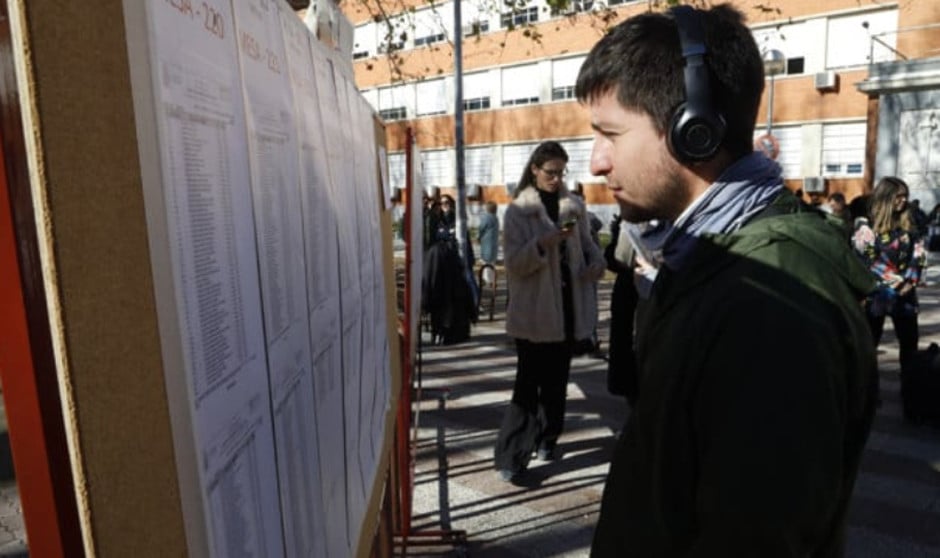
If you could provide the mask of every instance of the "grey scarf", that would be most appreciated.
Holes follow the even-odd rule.
[[[717,180],[683,211],[673,224],[644,237],[650,252],[662,252],[662,261],[653,263],[657,265],[663,263],[674,271],[681,269],[700,236],[704,234],[721,234],[736,231],[758,213],[769,205],[784,188],[780,165],[758,152],[754,152],[745,156],[727,168]]]

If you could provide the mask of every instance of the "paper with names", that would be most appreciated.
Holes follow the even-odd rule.
[[[378,460],[382,438],[382,429],[375,428],[377,414],[383,414],[386,394],[380,382],[380,373],[388,370],[381,366],[379,350],[382,339],[378,333],[378,324],[386,324],[384,300],[384,282],[381,272],[381,250],[379,228],[380,188],[376,172],[378,159],[374,141],[375,129],[370,107],[362,97],[354,94],[354,84],[346,82],[355,142],[363,148],[356,150],[357,163],[356,192],[357,214],[361,215],[359,240],[360,278],[363,296],[362,315],[363,328],[362,333],[362,370],[360,390],[359,458],[367,493],[371,487],[370,483],[377,473]]]
[[[315,523],[315,536],[321,540],[312,556],[339,556],[348,553],[345,522],[345,501],[328,503],[325,498],[333,485],[345,484],[343,462],[332,463],[326,457],[331,451],[342,458],[342,400],[339,373],[340,360],[338,254],[335,216],[330,191],[330,175],[328,171],[315,85],[309,31],[290,10],[281,10],[281,20],[284,40],[295,105],[295,122],[298,132],[298,150],[304,253],[306,262],[307,314],[313,362],[310,391],[315,400],[315,417],[310,423],[316,426],[317,441],[318,487],[315,503],[320,518]]]
[[[330,555],[344,555],[334,550],[338,548],[347,549],[353,544],[347,500],[347,478],[358,478],[358,473],[347,462],[345,434],[349,431],[344,396],[343,353],[358,350],[358,337],[355,345],[350,345],[344,320],[345,310],[358,292],[358,284],[354,283],[349,271],[355,265],[349,241],[340,241],[340,234],[348,239],[350,226],[356,220],[340,200],[340,194],[343,184],[337,178],[345,173],[343,156],[348,146],[340,143],[342,124],[337,114],[338,100],[331,61],[325,47],[312,39],[310,45],[315,92],[314,107],[304,112],[305,123],[309,120],[307,140],[315,162],[307,171],[312,174],[307,187],[309,205],[318,205],[305,214],[320,221],[311,224],[307,233],[308,243],[327,250],[320,257],[331,254],[331,260],[319,260],[324,264],[315,268],[319,274],[309,280],[318,295],[312,309],[311,322],[315,360],[314,365],[317,413],[320,435],[325,510],[331,510],[327,517]],[[325,180],[329,188],[323,189],[320,180]]]
[[[366,172],[363,179],[365,183],[361,200],[363,214],[371,217],[361,222],[366,229],[371,248],[371,265],[373,297],[372,315],[367,324],[372,324],[371,356],[373,360],[372,364],[371,393],[363,388],[364,401],[371,405],[371,424],[363,424],[364,437],[370,433],[374,461],[372,467],[373,475],[377,474],[378,457],[382,447],[385,413],[390,407],[390,387],[391,371],[388,341],[388,322],[385,285],[383,251],[385,244],[381,230],[379,212],[380,202],[384,195],[385,168],[386,160],[383,147],[378,149],[374,141],[368,141],[375,136],[375,125],[371,107],[362,96],[356,96],[359,102],[359,111],[365,136],[364,143],[368,159],[380,165],[379,174]]]
[[[318,504],[320,486],[308,316],[302,220],[296,116],[283,33],[279,3],[272,0],[242,0],[233,3],[244,94],[255,225],[272,401],[279,488],[287,556],[309,556],[324,545],[323,534],[314,534],[314,525],[322,525],[322,506]]]
[[[332,86],[325,97],[321,88],[320,104],[325,133],[330,140],[327,145],[334,182],[334,193],[338,215],[356,215],[357,219],[344,219],[339,221],[341,299],[342,360],[345,436],[347,516],[350,526],[359,525],[364,514],[366,499],[366,482],[359,455],[360,415],[360,388],[362,373],[362,308],[364,303],[360,269],[359,236],[364,233],[359,226],[359,217],[356,199],[356,167],[360,150],[355,145],[352,131],[354,124],[350,113],[345,78],[336,65],[329,63],[332,74]],[[350,537],[357,537],[358,532],[350,531]],[[333,113],[326,112],[327,107],[333,107]]]
[[[273,436],[254,236],[244,113],[231,7],[228,1],[152,0],[147,4],[158,131],[171,258],[186,370],[165,372],[187,374],[199,473],[208,520],[209,543],[213,556],[282,556],[281,520],[277,494]]]

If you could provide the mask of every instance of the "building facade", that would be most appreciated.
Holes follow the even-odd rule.
[[[843,192],[849,200],[870,190],[873,181],[884,174],[904,175],[927,210],[940,200],[935,192],[940,185],[940,115],[937,92],[940,87],[940,2],[913,0],[769,0],[762,4],[733,1],[745,14],[761,52],[778,50],[785,59],[780,74],[768,77],[754,140],[770,132],[788,187],[805,195]],[[608,215],[616,210],[601,180],[590,175],[591,131],[587,112],[573,97],[573,86],[582,60],[604,31],[630,15],[657,8],[657,2],[614,0],[606,4],[589,0],[533,0],[517,2],[514,9],[484,0],[464,0],[461,6],[462,81],[465,139],[465,180],[470,198],[507,202],[531,150],[543,139],[558,139],[570,153],[568,187],[582,190],[591,208]],[[430,3],[425,1],[347,0],[339,5],[354,27],[352,54],[356,84],[387,124],[389,171],[393,187],[403,187],[405,128],[413,128],[421,154],[423,185],[428,192],[455,188],[455,139],[456,83],[453,42],[457,31],[453,0]]]

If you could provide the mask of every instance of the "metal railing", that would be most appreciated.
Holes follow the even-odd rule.
[[[903,28],[870,35],[869,63],[874,64],[902,60],[906,61],[915,59],[928,58],[940,56],[940,27],[940,23],[928,24]]]

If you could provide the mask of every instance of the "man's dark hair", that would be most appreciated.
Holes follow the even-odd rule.
[[[619,103],[626,108],[649,114],[660,132],[668,132],[674,111],[685,99],[684,66],[675,19],[664,13],[644,13],[628,19],[615,27],[593,47],[580,70],[575,87],[576,97],[582,102],[588,102],[615,90]],[[764,84],[764,76],[762,58],[742,13],[727,3],[698,12],[705,30],[706,58],[714,109],[723,115],[728,126],[722,146],[735,156],[741,156],[753,150],[753,132]]]

